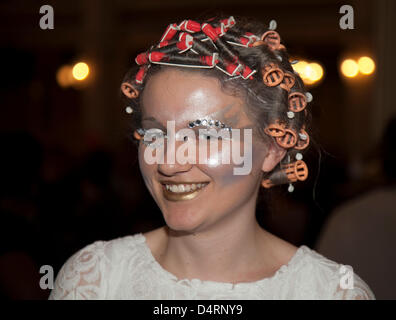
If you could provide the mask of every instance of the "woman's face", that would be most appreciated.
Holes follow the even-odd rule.
[[[207,163],[200,163],[199,154],[203,148],[197,144],[195,164],[188,163],[180,164],[176,155],[174,162],[169,161],[166,153],[169,144],[166,139],[162,149],[156,149],[154,155],[158,152],[164,153],[164,164],[149,164],[145,158],[145,150],[153,147],[140,143],[139,149],[139,164],[146,186],[161,210],[167,224],[171,229],[180,231],[195,232],[208,228],[243,211],[244,208],[254,206],[261,180],[263,170],[269,171],[278,163],[282,155],[278,152],[269,152],[269,148],[253,133],[252,144],[242,139],[240,143],[241,156],[252,158],[250,173],[243,175],[235,175],[233,169],[242,165],[234,165],[232,157],[229,164],[221,162],[222,157],[226,148],[232,148],[234,141],[227,145],[220,141],[218,152],[210,152],[209,147],[204,147],[207,151]],[[187,129],[190,122],[199,119],[210,119],[217,120],[234,129],[253,128],[253,124],[247,116],[245,112],[243,99],[229,95],[222,91],[218,80],[198,73],[181,71],[174,69],[166,69],[151,77],[148,81],[142,94],[142,107],[143,113],[142,128],[147,129],[160,129],[166,133],[167,121],[174,121],[176,134],[180,129]],[[175,141],[175,151],[181,145],[187,143],[183,141]],[[239,136],[244,137],[244,130],[242,129]],[[197,133],[198,141],[198,128],[194,128]]]

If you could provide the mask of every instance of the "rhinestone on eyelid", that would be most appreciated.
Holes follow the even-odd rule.
[[[215,122],[215,126],[219,127],[218,126],[220,125],[220,123],[217,119]]]
[[[201,124],[205,126],[206,124],[207,126],[207,120],[205,119],[204,118],[201,122]]]
[[[214,125],[214,120],[209,120],[209,124],[210,126]]]
[[[195,123],[197,125],[198,125],[202,122],[200,120],[196,120]]]
[[[195,124],[194,122],[190,122],[188,126],[190,127],[188,128],[192,128],[196,125]]]

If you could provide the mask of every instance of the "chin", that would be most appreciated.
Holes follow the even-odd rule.
[[[180,209],[173,209],[171,210],[167,210],[163,213],[164,219],[167,225],[170,229],[175,231],[180,232],[194,233],[203,223],[204,215],[196,210]]]

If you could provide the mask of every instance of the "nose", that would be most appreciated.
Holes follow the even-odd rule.
[[[176,175],[180,173],[187,172],[192,168],[193,164],[188,161],[187,160],[187,156],[184,157],[185,161],[181,161],[184,159],[178,159],[178,152],[177,154],[178,147],[181,143],[175,143],[175,148],[173,151],[169,149],[168,148],[167,143],[164,149],[164,163],[158,164],[158,172],[165,176],[171,176]],[[174,152],[174,156],[170,155],[171,152]],[[170,156],[168,158],[168,151]]]
[[[159,164],[158,166],[158,170],[162,175],[167,176],[171,176],[176,175],[180,173],[187,172],[191,169],[192,166],[193,165],[188,163],[184,164],[180,164],[176,162],[173,164],[169,164],[165,162],[164,164]]]

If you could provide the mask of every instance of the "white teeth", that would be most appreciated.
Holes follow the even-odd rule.
[[[166,189],[167,190],[168,190],[175,193],[183,193],[197,190],[198,189],[202,188],[207,185],[204,183],[200,183],[198,184],[185,184],[171,185],[167,184],[165,185]]]

